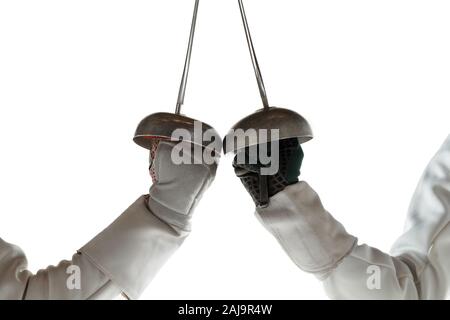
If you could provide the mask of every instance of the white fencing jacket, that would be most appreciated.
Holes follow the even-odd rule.
[[[257,210],[257,216],[266,228],[275,236],[292,260],[303,270],[314,274],[323,281],[325,289],[330,298],[337,299],[446,299],[450,284],[450,135],[429,164],[418,186],[410,206],[404,233],[393,246],[390,255],[366,245],[358,245],[355,237],[347,233],[342,225],[325,210],[317,194],[306,182],[300,182],[287,188],[270,199],[270,205],[266,208]]]

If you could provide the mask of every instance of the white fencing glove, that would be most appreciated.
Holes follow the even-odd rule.
[[[150,192],[148,201],[148,205],[151,211],[161,219],[176,229],[178,228],[184,231],[189,231],[190,227],[190,221],[193,211],[203,194],[210,185],[214,179],[217,168],[217,162],[210,165],[205,163],[202,152],[196,154],[192,147],[192,144],[184,143],[180,144],[168,141],[161,140],[153,145],[150,156],[150,172],[153,182]],[[191,163],[174,164],[172,157],[178,156],[181,149],[185,152],[190,152],[189,158],[185,156]]]

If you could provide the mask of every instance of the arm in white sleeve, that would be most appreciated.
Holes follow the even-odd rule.
[[[43,299],[69,299],[73,300],[98,299],[111,299],[119,295],[121,291],[99,270],[83,256],[80,254],[75,254],[71,261],[62,261],[56,266],[52,266],[33,274],[27,270],[27,261],[25,256],[21,249],[0,239],[0,300]]]
[[[304,181],[288,187],[283,191],[271,198],[269,207],[257,210],[257,215],[268,230],[277,238],[284,249],[291,258],[301,269],[314,274],[323,281],[327,294],[333,299],[444,299],[448,291],[450,278],[450,136],[428,166],[418,186],[409,211],[405,232],[394,245],[390,255],[366,245],[357,245],[357,239],[346,232],[342,225],[333,218],[323,207],[318,196]]]
[[[179,223],[169,222],[173,218],[168,216],[162,206],[156,215],[151,212],[147,205],[148,197],[141,197],[131,207],[106,229],[80,250],[81,253],[119,287],[126,296],[131,299],[137,299],[148,285],[160,269],[184,241],[189,234],[189,227],[181,228]]]
[[[132,299],[136,299],[162,266],[186,238],[188,232],[163,221],[164,213],[159,211],[160,218],[155,216],[147,206],[147,196],[143,196],[127,209],[120,217],[73,256],[72,261],[62,261],[56,266],[52,266],[33,274],[27,270],[27,261],[25,255],[19,248],[0,239],[0,299],[112,299],[118,297],[121,293]],[[79,285],[77,283],[73,276],[80,276]]]
[[[179,144],[173,142],[161,141],[152,159],[155,181],[148,196],[142,196],[109,226],[81,249],[73,256],[73,260],[61,262],[57,267],[50,267],[33,275],[28,271],[25,257],[20,249],[0,240],[0,298],[11,299],[110,299],[122,294],[131,299],[137,299],[160,269],[184,241],[190,232],[190,221],[197,204],[214,179],[218,163],[207,164],[203,162],[202,154],[192,153],[191,163],[174,164],[171,159],[172,149]],[[80,289],[72,289],[67,284],[67,280],[70,275],[66,273],[69,266],[73,266],[80,271],[81,281]],[[182,144],[190,151],[190,144]]]

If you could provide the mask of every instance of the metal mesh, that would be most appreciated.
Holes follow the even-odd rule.
[[[150,153],[151,164],[149,168],[150,175],[154,184],[157,183],[158,179],[154,164],[155,164],[155,160],[158,147],[161,140],[162,139],[153,139],[152,142],[151,146]]]

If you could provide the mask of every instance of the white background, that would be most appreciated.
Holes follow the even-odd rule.
[[[134,144],[132,138],[137,123],[149,113],[174,110],[193,8],[193,0],[141,1],[10,1],[0,0],[0,237],[21,246],[27,254],[32,272],[67,258],[113,220],[150,186],[147,152]],[[316,139],[304,145],[306,156],[301,174],[318,192],[327,208],[361,241],[387,251],[401,232],[409,201],[424,167],[450,131],[450,1],[350,1],[246,0],[245,4],[271,104],[291,108],[307,117],[313,127]],[[298,270],[253,216],[253,203],[232,172],[230,157],[222,160],[215,183],[205,196],[196,212],[193,234],[163,269],[142,297],[150,299],[245,298],[325,299],[321,285],[315,278]],[[236,1],[202,0],[200,7],[192,64],[184,113],[214,125],[223,135],[237,121],[261,106]]]

